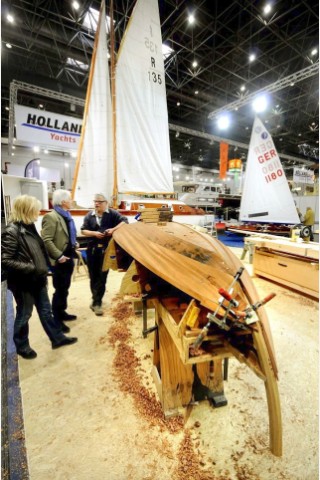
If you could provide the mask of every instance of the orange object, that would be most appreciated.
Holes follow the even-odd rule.
[[[225,179],[226,177],[227,170],[228,164],[228,144],[221,142],[220,145],[220,169],[219,178],[221,179]]]

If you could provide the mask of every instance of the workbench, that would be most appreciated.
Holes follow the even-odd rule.
[[[190,357],[190,347],[197,337],[197,333],[186,330],[186,320],[191,313],[193,306],[192,302],[184,315],[176,299],[154,299],[153,303],[155,310],[155,331],[152,375],[155,383],[164,414],[167,417],[177,414],[181,408],[188,406],[193,401],[199,401],[207,398],[216,408],[226,405],[227,401],[224,395],[223,381],[227,378],[227,360],[234,355],[224,346],[223,335],[209,336],[206,340],[211,340],[215,345],[211,352],[194,357]],[[181,321],[177,322],[182,315]]]
[[[273,239],[253,236],[246,239],[251,248],[253,248],[253,274],[259,276],[269,279],[298,291],[319,299],[319,244],[312,242],[296,242],[284,239]]]

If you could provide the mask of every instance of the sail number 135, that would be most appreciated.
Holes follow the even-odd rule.
[[[154,83],[158,83],[160,86],[162,83],[162,81],[161,74],[155,72],[149,71],[148,70],[149,77],[149,81],[153,82]]]

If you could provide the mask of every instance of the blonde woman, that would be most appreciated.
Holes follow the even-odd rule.
[[[52,344],[52,349],[75,343],[77,338],[64,336],[60,326],[53,317],[47,289],[47,280],[49,260],[42,240],[37,231],[34,222],[38,219],[41,203],[33,196],[23,195],[16,198],[14,202],[10,222],[6,227],[2,235],[2,250],[1,255],[2,267],[6,273],[8,287],[12,292],[16,302],[16,315],[14,325],[14,341],[18,355],[26,359],[33,359],[38,355],[29,345],[29,320],[32,314],[33,306],[36,307],[41,323]]]

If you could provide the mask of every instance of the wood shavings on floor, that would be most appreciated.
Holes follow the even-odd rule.
[[[151,375],[153,348],[153,335],[142,338],[142,318],[133,316],[130,304],[123,304],[117,294],[123,274],[110,271],[105,299],[105,315],[96,317],[89,307],[91,299],[88,279],[78,277],[71,285],[68,312],[78,314],[76,322],[68,322],[72,333],[80,339],[77,344],[53,351],[34,311],[30,325],[31,346],[37,351],[38,357],[30,362],[19,358],[19,365],[25,424],[25,432],[31,480],[306,480],[315,480],[318,475],[318,303],[260,278],[253,280],[262,298],[273,290],[278,294],[267,307],[279,369],[279,386],[282,409],[284,454],[282,458],[276,458],[269,452],[268,415],[263,383],[245,366],[232,359],[229,365],[229,378],[224,387],[228,405],[219,409],[213,409],[206,400],[189,408],[183,420],[179,419],[175,427],[167,427],[174,419],[164,420]]]

